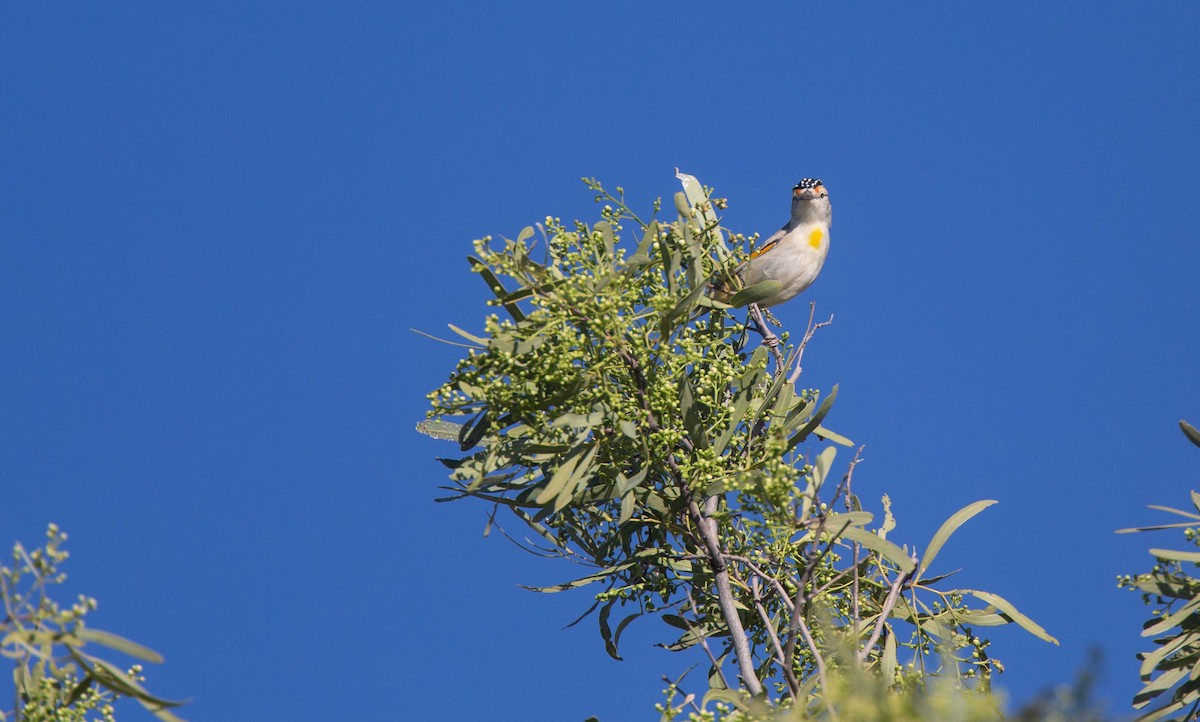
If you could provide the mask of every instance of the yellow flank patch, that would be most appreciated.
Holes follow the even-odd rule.
[[[812,248],[816,249],[820,247],[825,233],[820,229],[814,229],[809,236],[809,244]]]

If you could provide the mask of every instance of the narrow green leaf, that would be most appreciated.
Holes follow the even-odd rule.
[[[713,444],[713,450],[718,456],[722,454],[728,443],[743,421],[753,395],[753,388],[747,388],[739,391],[735,397],[730,412],[730,419],[728,424]]]
[[[710,688],[705,694],[702,699],[701,708],[705,708],[709,702],[722,702],[730,705],[739,710],[744,710],[748,708],[747,703],[739,692],[726,689]]]
[[[490,428],[489,412],[486,409],[479,414],[461,428],[459,436],[460,450],[465,452],[476,446]]]
[[[572,470],[570,480],[554,499],[553,511],[557,513],[564,508],[579,495],[593,475],[594,469],[594,461],[600,447],[600,444],[591,444],[587,451]]]
[[[811,432],[818,437],[832,442],[845,447],[854,447],[854,442],[847,438],[820,425],[819,425]]]
[[[450,329],[464,338],[476,344],[481,348],[485,348],[488,344],[488,340],[472,334],[460,328],[453,324],[446,324]]]
[[[620,510],[617,522],[619,526],[624,524],[631,519],[636,508],[636,497],[634,493],[630,492],[624,494],[621,498]]]
[[[568,456],[553,472],[547,484],[534,497],[534,503],[545,506],[558,497],[571,481],[576,468],[582,456],[576,453]]]
[[[627,492],[637,488],[645,479],[649,470],[649,466],[643,468],[631,477],[626,477],[624,473],[619,473],[616,486],[616,494],[623,495]]]
[[[1039,625],[1018,611],[1010,602],[996,594],[975,590],[964,589],[959,591],[972,595],[997,609],[1001,613],[1035,636],[1057,646],[1059,643],[1057,639],[1050,635]]]
[[[1166,671],[1144,686],[1137,694],[1134,699],[1135,703],[1139,701],[1148,702],[1168,690],[1188,675],[1188,667],[1183,667]]]
[[[629,562],[610,567],[595,573],[566,583],[544,587],[535,587],[518,585],[525,589],[541,593],[554,593],[584,586],[606,579],[614,574],[634,566],[634,562]]]
[[[644,228],[643,238],[634,255],[627,259],[627,263],[632,267],[637,268],[651,263],[650,251],[654,243],[658,240],[659,230],[659,226],[657,221],[652,221]]]
[[[820,426],[825,417],[829,412],[836,398],[839,386],[836,383],[832,388],[829,395],[823,400],[813,417],[798,431],[788,440],[787,450],[790,450],[800,443],[804,441],[810,433]]]
[[[673,197],[675,207],[678,214],[683,218],[691,218],[691,210],[686,195],[682,192],[676,192]]]
[[[707,431],[702,421],[699,410],[694,399],[694,393],[687,373],[681,373],[679,385],[680,401],[684,424],[693,443],[697,449],[708,449]]]
[[[1200,608],[1200,596],[1191,600],[1174,612],[1155,621],[1143,629],[1141,634],[1143,637],[1152,636],[1165,632],[1177,626]]]
[[[932,538],[926,549],[921,565],[922,571],[927,570],[950,537],[960,526],[986,508],[999,502],[992,500],[981,500],[968,505],[949,517],[939,528]]]
[[[68,648],[69,653],[81,667],[88,670],[100,683],[127,696],[136,698],[148,709],[156,714],[164,708],[181,706],[185,701],[175,701],[155,696],[149,692],[117,666],[103,659],[86,654],[76,649]]]
[[[1200,563],[1200,552],[1192,552],[1172,550],[1156,548],[1153,548],[1148,551],[1157,558],[1166,560],[1187,562]]]
[[[636,611],[625,617],[616,627],[613,637],[614,648],[619,646],[620,639],[625,629],[636,619],[641,616],[641,612]]]
[[[837,452],[836,447],[830,445],[820,452],[814,462],[812,474],[813,485],[816,490],[821,489],[827,477]]]
[[[481,276],[498,299],[503,299],[509,292],[485,263],[477,258],[469,255],[468,260],[473,270]],[[516,303],[507,303],[503,306],[516,321],[524,321],[526,317],[524,313]]]
[[[841,538],[856,542],[879,554],[891,562],[906,574],[914,571],[915,563],[912,558],[893,542],[884,539],[874,533],[855,526],[849,526],[840,533]],[[840,525],[832,530],[836,531],[841,529]]]
[[[897,648],[895,638],[895,634],[890,632],[885,635],[883,653],[880,662],[880,673],[886,685],[889,686],[894,683],[897,666]]]
[[[606,651],[612,658],[618,661],[623,661],[622,657],[618,654],[618,649],[608,622],[609,616],[614,605],[618,600],[613,598],[603,605],[598,616],[598,620],[601,636],[604,642]]]
[[[1192,443],[1199,447],[1200,447],[1200,430],[1185,421],[1180,420],[1179,424],[1182,431]]]
[[[600,231],[605,247],[607,257],[612,259],[616,241],[614,231],[611,225],[608,221],[601,220],[594,224],[594,230]]]
[[[694,288],[667,313],[663,317],[663,324],[669,323],[689,312],[703,295],[707,288],[706,284],[700,284]]]
[[[752,303],[756,303],[779,293],[782,288],[782,284],[778,280],[770,279],[755,284],[736,293],[728,302],[733,308],[741,308]]]
[[[162,655],[144,646],[113,633],[91,628],[82,628],[76,633],[78,637],[88,642],[93,642],[119,651],[135,658],[158,664],[163,662]]]
[[[534,235],[535,229],[531,226],[525,226],[520,232],[516,240],[518,244],[522,244]]]
[[[1140,677],[1147,680],[1154,670],[1166,659],[1180,650],[1196,643],[1199,639],[1195,633],[1183,633],[1170,639],[1160,646],[1151,651],[1141,655],[1142,663],[1139,670]]]

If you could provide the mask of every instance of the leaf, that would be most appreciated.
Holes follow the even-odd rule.
[[[517,244],[522,244],[534,235],[535,231],[532,226],[525,226],[520,232],[516,240]]]
[[[855,526],[848,526],[839,534],[842,538],[858,543],[879,554],[894,564],[905,573],[910,573],[914,570],[916,565],[912,558],[902,549],[893,542],[886,540],[874,533]]]
[[[697,449],[708,449],[707,431],[701,419],[699,410],[694,399],[694,393],[687,373],[681,373],[679,385],[680,403],[684,424],[690,438]]]
[[[623,661],[622,657],[618,654],[618,650],[611,630],[608,621],[612,608],[618,599],[614,597],[604,604],[598,616],[598,620],[601,636],[604,642],[606,651],[612,658],[618,661]]]
[[[748,709],[748,705],[739,693],[728,689],[710,688],[705,694],[702,699],[701,708],[705,708],[710,701],[723,702],[733,707],[738,710],[744,710]]]
[[[136,681],[119,668],[103,659],[88,655],[76,649],[68,648],[69,654],[100,683],[127,696],[136,698],[152,712],[164,719],[160,713],[167,707],[177,707],[183,705],[185,701],[175,701],[155,696],[146,690]],[[171,715],[170,719],[179,719]]]
[[[472,334],[460,328],[453,324],[446,324],[450,329],[466,339],[476,344],[482,348],[486,347],[488,344],[488,340]]]
[[[1200,552],[1192,552],[1153,548],[1148,551],[1157,558],[1165,560],[1200,563]]]
[[[676,178],[681,181],[685,196],[692,207],[698,209],[701,217],[703,226],[715,232],[719,241],[718,248],[724,248],[724,238],[719,227],[719,221],[716,216],[709,198],[702,185],[695,177],[680,171],[676,168]]]
[[[607,258],[612,258],[614,252],[615,242],[615,235],[611,224],[607,221],[602,220],[595,223],[593,229],[600,231],[605,246]]]
[[[727,303],[736,308],[741,308],[750,304],[758,302],[778,294],[782,288],[782,284],[778,280],[770,279],[755,284],[736,293]]]
[[[1199,447],[1200,447],[1200,430],[1185,421],[1180,420],[1179,424],[1182,431],[1192,443]]]
[[[1153,636],[1167,631],[1178,625],[1200,608],[1200,596],[1190,600],[1176,611],[1164,617],[1154,620],[1142,630],[1142,636]]]
[[[880,662],[880,673],[883,677],[885,685],[890,686],[894,684],[897,664],[897,649],[894,633],[889,633],[885,635],[883,653]]]
[[[533,500],[536,504],[545,506],[558,497],[567,486],[573,475],[582,457],[579,453],[573,453],[555,468],[548,482],[536,495]]]
[[[634,566],[636,562],[627,562],[622,564],[612,566],[590,575],[565,583],[544,587],[537,587],[518,585],[525,589],[541,593],[555,593],[584,586],[605,579],[614,574]]]
[[[508,295],[508,291],[489,267],[481,260],[472,256],[468,256],[468,261],[475,272],[479,273],[498,299],[502,299]],[[524,321],[526,317],[524,313],[516,303],[504,303],[504,307],[515,320]]]
[[[855,443],[848,438],[819,425],[811,432],[818,437],[846,447],[853,447]]]
[[[981,500],[970,504],[949,517],[941,526],[933,536],[927,548],[921,564],[921,571],[927,570],[951,535],[963,524],[986,508],[999,502],[992,500]]]
[[[813,417],[794,435],[788,440],[787,450],[790,450],[803,441],[813,431],[820,426],[825,417],[830,411],[838,392],[838,386],[836,383],[832,388],[829,395],[823,400]]]
[[[1024,629],[1037,637],[1058,646],[1058,640],[1049,634],[1039,625],[1018,611],[1010,602],[996,594],[975,590],[964,589],[959,592],[972,595],[995,608]]]
[[[633,256],[627,258],[627,264],[633,268],[639,268],[650,263],[651,259],[649,253],[654,242],[658,240],[659,230],[659,226],[657,221],[651,221],[645,228],[642,240]]]
[[[490,428],[489,412],[485,409],[470,421],[463,425],[459,432],[459,438],[460,450],[465,452],[476,446]]]
[[[1188,675],[1189,669],[1185,666],[1163,673],[1143,687],[1134,698],[1135,707],[1142,706],[1169,689]]]
[[[86,641],[96,643],[111,648],[138,659],[158,664],[163,662],[162,656],[153,650],[113,633],[91,628],[84,628],[77,631],[76,636]]]
[[[691,209],[685,194],[681,192],[675,193],[673,198],[675,207],[678,214],[684,218],[691,218]]]
[[[631,492],[624,494],[621,498],[620,510],[617,522],[618,526],[623,525],[631,519],[636,509],[636,496]]]
[[[707,289],[706,285],[702,283],[696,286],[667,313],[663,317],[663,324],[669,323],[689,312],[692,308],[702,296]]]
[[[819,453],[813,465],[812,477],[814,490],[818,490],[822,487],[838,450],[833,446],[829,446]]]
[[[442,420],[431,419],[419,422],[416,426],[416,430],[421,433],[436,439],[457,441],[459,439],[463,425]]]

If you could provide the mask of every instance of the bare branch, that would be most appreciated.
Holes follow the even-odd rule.
[[[815,302],[810,302],[810,314],[808,324],[804,335],[795,353],[795,367],[788,379],[790,383],[795,383],[802,373],[801,360],[807,345],[817,330],[829,325],[833,322],[833,314],[831,314],[828,320],[818,323],[814,325],[813,320],[815,312]]]
[[[788,686],[790,696],[794,698],[799,694],[800,684],[796,678],[790,662],[785,655],[774,626],[771,621],[762,602],[759,585],[758,576],[751,579],[751,588],[754,600],[754,605],[775,650],[776,657]]]
[[[915,574],[915,570],[899,575],[892,584],[888,594],[880,610],[876,624],[872,634],[865,645],[860,649],[857,656],[860,663],[865,662],[867,656],[878,640],[889,617],[897,602],[905,582]]]

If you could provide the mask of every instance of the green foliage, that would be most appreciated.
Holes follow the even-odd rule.
[[[51,599],[50,589],[67,578],[58,568],[70,555],[62,548],[67,536],[54,525],[49,525],[45,546],[29,552],[18,541],[13,548],[13,567],[0,567],[0,591],[3,595],[6,615],[0,627],[0,651],[15,663],[14,676],[17,698],[15,709],[0,713],[0,720],[12,719],[24,722],[83,722],[90,719],[115,720],[113,702],[120,697],[133,698],[165,722],[183,722],[168,710],[181,704],[154,696],[143,687],[140,664],[126,669],[84,650],[92,645],[110,648],[140,660],[161,663],[160,654],[117,635],[86,626],[85,616],[96,608],[96,600],[82,596],[68,609]]]
[[[454,438],[465,456],[442,460],[452,471],[449,499],[476,498],[492,506],[488,529],[505,508],[536,535],[531,551],[577,562],[590,570],[579,578],[537,590],[550,593],[593,584],[600,635],[610,655],[618,659],[621,634],[636,618],[655,614],[676,636],[667,649],[703,648],[711,663],[701,708],[720,703],[743,715],[755,704],[784,703],[804,714],[820,714],[834,700],[832,680],[867,669],[885,689],[919,688],[933,674],[974,681],[984,690],[998,665],[975,629],[1015,622],[1044,640],[1054,639],[1000,596],[976,590],[940,588],[945,577],[930,573],[937,553],[960,525],[994,502],[975,502],[951,517],[926,545],[924,559],[888,537],[896,525],[886,498],[882,523],[864,509],[850,487],[857,454],[841,475],[834,471],[838,446],[852,443],[824,426],[837,393],[797,387],[786,374],[815,330],[812,324],[797,347],[783,334],[786,356],[768,345],[752,348],[751,333],[767,336],[766,327],[741,321],[735,307],[771,290],[753,287],[734,294],[732,306],[707,297],[711,284],[735,285],[745,237],[734,233],[732,250],[714,212],[721,207],[691,176],[681,176],[686,191],[675,195],[673,222],[641,218],[592,179],[586,181],[603,207],[595,224],[548,219],[511,240],[480,239],[469,262],[495,295],[480,335],[451,326],[469,349],[445,384],[428,395],[433,408],[419,429],[438,438]],[[637,245],[622,244],[627,232]]]
[[[1154,638],[1155,649],[1139,655],[1141,662],[1140,675],[1145,687],[1134,698],[1134,707],[1141,710],[1157,700],[1162,704],[1139,717],[1139,721],[1196,719],[1200,712],[1200,579],[1190,573],[1200,562],[1200,552],[1190,549],[1200,545],[1200,494],[1192,490],[1190,500],[1195,512],[1159,506],[1150,507],[1181,517],[1185,521],[1119,530],[1123,533],[1180,528],[1189,546],[1188,550],[1153,548],[1149,551],[1157,560],[1150,572],[1134,576],[1128,575],[1118,578],[1119,585],[1142,593],[1144,602],[1152,607],[1151,618],[1144,623],[1142,636]],[[1180,421],[1181,429],[1192,442],[1200,447],[1200,433],[1191,424]]]

